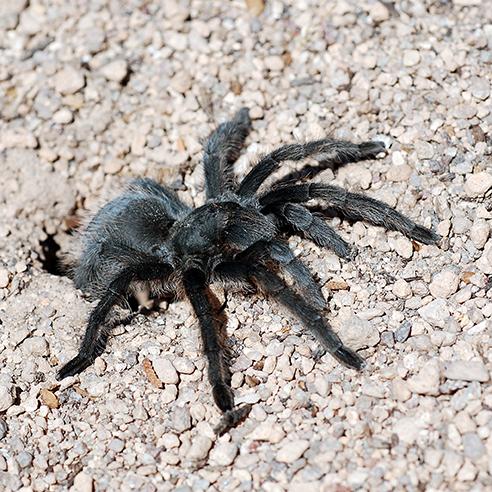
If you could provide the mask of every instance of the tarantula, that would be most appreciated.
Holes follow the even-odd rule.
[[[321,162],[338,165],[373,158],[385,149],[385,144],[375,141],[358,144],[330,139],[282,146],[261,159],[238,184],[234,178],[233,167],[251,127],[248,109],[242,108],[232,120],[218,126],[205,143],[203,160],[206,192],[206,203],[194,210],[184,204],[172,190],[150,179],[136,179],[122,195],[106,204],[92,219],[81,236],[82,252],[73,269],[75,285],[100,301],[90,314],[87,328],[77,356],[62,367],[57,377],[61,379],[82,372],[104,351],[110,330],[104,324],[112,308],[128,295],[139,283],[143,283],[154,293],[173,292],[179,294],[183,292],[190,301],[199,322],[204,352],[208,360],[208,375],[215,402],[224,415],[223,431],[244,416],[245,412],[235,407],[227,352],[221,340],[218,311],[214,306],[209,285],[217,281],[224,285],[240,283],[258,288],[287,308],[315,335],[323,347],[339,361],[350,368],[361,369],[365,363],[359,355],[344,345],[322,314],[326,304],[319,286],[308,269],[293,253],[287,245],[289,235],[298,234],[344,258],[350,258],[352,248],[319,216],[305,205],[313,199],[321,200],[333,211],[352,221],[363,220],[375,225],[398,231],[424,244],[433,244],[440,238],[434,232],[415,223],[383,202],[327,184],[283,180],[260,192],[261,184],[287,160],[296,161],[311,157]],[[286,283],[284,276],[291,277],[294,288]]]

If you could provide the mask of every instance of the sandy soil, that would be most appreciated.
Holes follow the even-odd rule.
[[[336,0],[263,1],[112,1],[10,0],[0,5],[0,489],[8,491],[109,490],[239,491],[463,490],[483,491],[492,489],[492,264],[491,141],[492,8],[479,0],[381,2]],[[148,176],[171,185],[189,205],[204,201],[200,140],[243,105],[250,108],[254,126],[236,170],[242,177],[256,156],[281,144],[332,135],[358,142],[382,138],[391,148],[386,157],[320,173],[316,178],[375,196],[444,236],[439,247],[417,245],[397,233],[359,223],[329,221],[359,252],[351,263],[296,237],[290,244],[316,274],[330,303],[326,315],[343,339],[367,359],[369,367],[361,373],[341,368],[328,354],[315,361],[317,345],[280,307],[258,295],[231,295],[228,306],[228,328],[235,352],[233,384],[238,401],[254,404],[245,423],[218,439],[212,430],[221,417],[211,398],[196,321],[187,302],[177,302],[116,329],[107,351],[79,377],[56,383],[56,370],[76,353],[91,305],[56,266],[60,256],[76,248],[72,232],[83,215],[135,176]],[[159,381],[149,379],[149,364],[156,370]]]

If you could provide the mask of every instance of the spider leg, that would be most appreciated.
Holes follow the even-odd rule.
[[[271,272],[266,268],[260,266],[252,271],[252,277],[264,291],[286,307],[293,314],[298,317],[317,338],[324,347],[338,360],[342,363],[348,366],[359,370],[363,367],[364,363],[363,359],[353,351],[344,346],[342,342],[318,310],[289,288],[278,276]]]
[[[123,269],[111,282],[106,292],[97,305],[90,314],[88,325],[77,356],[71,360],[61,368],[57,375],[57,379],[60,380],[79,373],[91,365],[95,359],[103,352],[106,345],[109,334],[109,329],[104,327],[103,325],[112,307],[120,301],[126,294],[130,285],[133,280],[150,280],[160,278],[169,273],[169,265],[165,264],[147,263],[148,264],[139,264]]]
[[[236,113],[232,120],[221,124],[208,138],[204,146],[204,154],[203,158],[207,199],[216,197],[231,186],[233,179],[232,170],[232,166],[239,156],[240,151],[247,136],[251,128],[251,122],[247,108],[243,108]]]
[[[385,145],[381,142],[366,142],[359,144],[355,144],[350,142],[327,139],[323,139],[302,144],[291,144],[283,146],[275,150],[261,159],[242,181],[239,188],[238,194],[242,196],[250,196],[254,195],[264,181],[274,172],[280,167],[280,163],[288,160],[297,161],[302,160],[308,157],[314,157],[318,160],[328,163],[334,163],[339,165],[376,157],[377,154],[385,150]]]
[[[295,203],[304,203],[312,199],[322,199],[332,208],[340,212],[343,216],[352,220],[363,220],[375,225],[384,227],[389,230],[395,230],[424,244],[432,244],[437,242],[441,237],[426,228],[417,224],[385,203],[361,194],[349,192],[339,187],[316,183],[305,183],[301,184],[278,187],[266,193],[260,197],[260,204],[265,208],[282,205],[290,202]]]
[[[248,264],[231,262],[220,265],[221,272],[234,278],[241,278],[248,279],[256,284],[268,295],[284,306],[306,326],[316,337],[325,349],[340,362],[349,367],[359,370],[364,366],[364,360],[352,350],[344,346],[338,335],[334,332],[329,324],[323,317],[320,311],[285,284],[283,280],[264,266],[258,265],[254,267]]]
[[[227,363],[227,357],[219,337],[219,332],[218,321],[216,317],[216,313],[211,304],[207,290],[205,275],[200,271],[196,269],[186,271],[183,275],[183,282],[186,294],[190,301],[197,317],[199,321],[204,348],[204,352],[208,361],[208,374],[213,393],[214,401],[222,412],[227,412],[233,409],[234,405],[234,396],[230,384],[231,375]]]
[[[176,220],[188,214],[191,209],[181,201],[175,192],[167,187],[149,178],[139,178],[132,181],[129,186],[129,190],[143,192],[151,196],[158,197],[172,220]]]
[[[331,227],[321,218],[315,215],[305,207],[301,205],[288,203],[275,208],[274,213],[284,219],[293,231],[300,231],[305,237],[319,246],[328,248],[332,250],[339,256],[345,258],[350,258],[352,250],[347,242]]]
[[[311,272],[303,262],[295,256],[287,244],[277,240],[259,241],[242,253],[236,256],[237,261],[244,263],[250,263],[254,261],[265,261],[272,260],[279,266],[281,270],[287,272],[292,278],[303,294],[315,304],[318,308],[323,309],[326,303],[322,293],[320,287],[314,279]]]

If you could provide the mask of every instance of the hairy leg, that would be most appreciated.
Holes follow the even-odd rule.
[[[321,218],[315,215],[304,206],[296,204],[285,204],[275,208],[274,213],[282,218],[293,229],[302,233],[304,237],[312,241],[319,246],[328,248],[334,251],[339,257],[348,258],[351,254],[351,249],[348,243],[331,227]]]
[[[325,162],[331,162],[339,165],[350,162],[355,162],[366,159],[373,158],[379,153],[385,150],[385,145],[381,142],[365,142],[361,144],[356,144],[349,142],[327,139],[317,140],[303,144],[291,144],[283,146],[275,150],[261,159],[251,171],[246,176],[241,182],[238,193],[243,196],[253,196],[264,181],[274,172],[279,168],[281,163],[288,160],[295,161],[299,161],[308,157],[312,157]]]
[[[208,374],[215,402],[222,412],[226,412],[232,410],[234,406],[234,396],[230,384],[230,372],[227,363],[227,358],[220,340],[218,332],[218,322],[216,315],[209,298],[204,274],[198,270],[189,270],[183,274],[183,281],[186,294],[192,305],[195,313],[199,321],[204,348],[204,352],[208,360]]]
[[[332,208],[338,211],[344,216],[352,220],[363,220],[375,225],[384,227],[389,230],[396,230],[411,238],[426,244],[432,244],[438,241],[440,237],[430,230],[417,224],[385,203],[361,194],[349,192],[339,187],[316,183],[305,183],[301,184],[278,187],[266,193],[260,197],[260,204],[266,209],[288,203],[304,203],[312,199],[322,199]]]
[[[314,279],[310,271],[305,264],[294,255],[288,245],[278,240],[272,240],[270,241],[259,241],[242,253],[236,256],[238,262],[245,263],[252,263],[273,261],[279,266],[281,271],[287,272],[291,277],[295,283],[295,285],[305,297],[311,300],[316,307],[322,309],[327,305],[322,293],[320,287]]]
[[[129,188],[132,191],[140,191],[159,198],[165,205],[169,215],[173,220],[177,220],[188,214],[192,209],[182,202],[174,191],[165,186],[160,184],[153,180],[148,178],[139,178],[134,180],[130,183]]]
[[[169,265],[163,264],[150,263],[127,267],[114,278],[109,285],[106,292],[91,313],[86,331],[77,356],[71,360],[61,368],[57,375],[58,380],[80,373],[88,367],[94,362],[95,358],[102,354],[106,345],[109,334],[109,327],[104,327],[104,323],[112,307],[123,299],[127,292],[131,282],[136,279],[141,280],[150,280],[163,277],[169,273]]]
[[[239,153],[248,134],[251,128],[251,122],[247,108],[243,108],[236,113],[232,120],[221,124],[209,137],[204,146],[204,154],[203,158],[205,175],[206,191],[207,198],[212,198],[217,196],[231,186],[233,181],[232,166],[239,156]]]
[[[228,275],[234,278],[240,278],[249,279],[268,295],[284,306],[306,326],[316,337],[325,349],[339,361],[349,367],[360,370],[364,365],[363,359],[357,354],[345,346],[322,315],[320,311],[286,285],[284,281],[266,267],[259,265],[253,267],[248,264],[231,262],[220,265],[219,269],[224,275]]]

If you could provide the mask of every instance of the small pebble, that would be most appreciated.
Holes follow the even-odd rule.
[[[388,20],[390,16],[388,8],[382,3],[380,2],[376,2],[370,7],[369,14],[375,22],[382,22]]]
[[[483,363],[479,361],[472,361],[457,360],[446,362],[444,368],[444,374],[446,378],[454,380],[476,381],[485,382],[489,381],[489,372]]]
[[[477,461],[486,453],[486,449],[479,436],[476,433],[470,432],[464,434],[462,438],[463,442],[463,447],[465,456],[473,462]]]
[[[450,315],[449,309],[447,304],[444,299],[437,299],[424,306],[419,309],[418,312],[422,318],[433,326],[444,328]]]
[[[374,346],[379,342],[380,338],[379,332],[375,326],[369,321],[358,317],[349,311],[345,310],[340,313],[338,317],[333,320],[333,324],[338,334],[344,343],[355,351],[364,347],[370,347]]]
[[[67,124],[73,121],[73,114],[69,109],[65,108],[59,110],[53,114],[53,120],[55,123],[62,124]]]
[[[426,395],[439,395],[440,371],[439,362],[435,359],[432,359],[425,363],[420,372],[408,380],[408,387],[411,392]]]
[[[267,441],[274,444],[279,442],[285,435],[285,434],[280,425],[267,422],[264,422],[255,427],[253,431],[249,436],[252,440]]]
[[[195,370],[195,366],[191,360],[185,357],[177,357],[177,358],[173,360],[173,365],[178,372],[184,374],[192,374]]]
[[[12,393],[11,387],[10,387],[6,385],[0,384],[0,411],[2,412],[7,410],[13,405],[14,401],[14,399]]]
[[[226,443],[217,443],[210,453],[210,463],[220,466],[228,466],[232,464],[234,460],[238,453],[238,446],[234,443],[228,442]]]
[[[4,288],[8,286],[9,284],[9,271],[5,269],[0,269],[0,288]]]
[[[472,228],[470,230],[470,237],[474,245],[478,249],[483,249],[489,237],[490,231],[490,226],[486,220],[482,219],[476,219],[473,224]]]
[[[420,55],[418,51],[414,50],[406,50],[403,55],[403,64],[408,67],[414,66],[418,64],[420,61]]]
[[[112,450],[117,453],[119,453],[123,450],[125,446],[125,442],[119,439],[115,438],[113,439],[112,439],[108,445],[108,447]]]
[[[466,180],[464,188],[466,194],[470,197],[476,197],[484,195],[492,186],[492,172],[484,171],[469,175]]]
[[[191,447],[187,455],[187,458],[193,461],[198,461],[203,460],[207,457],[212,446],[212,441],[209,437],[202,435],[197,435],[194,439],[192,443]]]
[[[57,92],[64,95],[71,94],[75,93],[84,87],[85,83],[85,79],[83,73],[71,66],[67,66],[55,75],[55,88]]]
[[[37,336],[33,336],[26,339],[22,344],[22,348],[25,352],[27,354],[35,356],[40,356],[47,355],[48,351],[48,343],[44,337]]]
[[[406,259],[412,258],[413,254],[413,247],[412,243],[409,239],[401,237],[395,240],[394,245],[395,251],[402,257]]]
[[[93,479],[90,475],[83,471],[81,471],[75,476],[73,484],[73,490],[77,492],[93,492]]]
[[[17,461],[20,467],[22,468],[26,468],[30,466],[31,466],[33,460],[33,456],[30,452],[22,451],[17,457]]]
[[[458,290],[459,282],[459,275],[455,271],[451,270],[446,270],[437,273],[433,278],[429,286],[429,289],[432,295],[436,298],[448,298]]]
[[[172,362],[168,358],[164,357],[158,357],[153,360],[152,364],[155,372],[160,381],[166,384],[178,384],[179,380],[178,374]]]
[[[309,440],[300,439],[298,440],[288,442],[281,447],[277,453],[276,456],[277,461],[284,463],[291,463],[295,461],[300,458],[309,447]]]
[[[100,71],[103,76],[108,80],[113,81],[120,83],[127,77],[128,71],[128,66],[126,60],[115,60],[101,67]]]
[[[392,290],[395,295],[400,298],[406,299],[410,297],[412,295],[412,291],[410,286],[406,281],[402,279],[398,279],[393,286]]]

